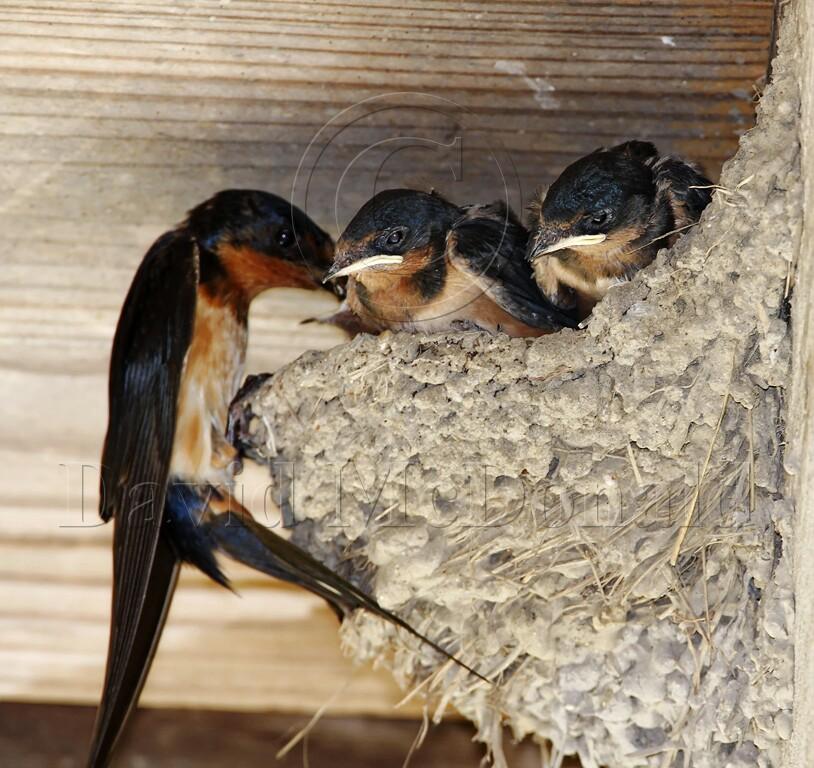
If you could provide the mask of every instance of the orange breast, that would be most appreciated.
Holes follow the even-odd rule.
[[[247,329],[230,306],[216,303],[199,287],[197,300],[193,338],[186,358],[179,396],[175,438],[170,468],[171,474],[184,479],[222,483],[230,479],[230,463],[235,453],[225,436],[229,405],[242,381],[247,339]]]

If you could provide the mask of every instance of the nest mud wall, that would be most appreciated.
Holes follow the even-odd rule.
[[[549,764],[576,752],[585,766],[777,766],[792,731],[793,678],[792,504],[784,489],[784,406],[791,358],[787,295],[801,220],[797,19],[789,7],[771,85],[761,99],[758,126],[743,138],[737,155],[724,167],[718,192],[700,224],[630,283],[610,292],[585,328],[531,341],[477,334],[361,336],[326,353],[307,353],[237,403],[245,440],[258,457],[270,463],[284,511],[294,521],[294,540],[371,591],[381,601],[496,681],[490,688],[387,625],[362,615],[346,623],[342,634],[349,653],[386,664],[407,688],[434,674],[422,688],[440,712],[449,704],[474,722],[499,766],[502,725],[550,743]]]

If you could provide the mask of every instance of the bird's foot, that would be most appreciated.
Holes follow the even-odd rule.
[[[230,404],[225,439],[234,452],[231,460],[237,463],[241,471],[243,457],[252,457],[255,452],[254,443],[252,439],[252,422],[257,418],[247,401],[272,375],[268,374],[249,375]]]

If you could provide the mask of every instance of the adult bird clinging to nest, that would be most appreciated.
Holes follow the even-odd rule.
[[[182,562],[192,564],[222,586],[230,586],[218,559],[223,554],[261,572],[304,588],[323,598],[341,616],[361,607],[411,632],[449,657],[448,653],[298,547],[260,524],[231,496],[230,485],[238,453],[226,437],[229,406],[240,385],[247,341],[249,304],[261,291],[276,287],[319,288],[333,256],[333,241],[297,208],[279,197],[260,191],[228,189],[193,209],[184,223],[159,238],[148,251],[136,273],[124,303],[113,342],[109,380],[109,423],[103,450],[100,515],[105,522],[113,520],[113,591],[111,625],[106,674],[89,757],[90,768],[105,767],[147,676],[167,615]]]

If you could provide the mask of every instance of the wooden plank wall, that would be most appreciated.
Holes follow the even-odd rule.
[[[196,202],[227,186],[262,187],[306,202],[308,211],[333,232],[376,187],[408,184],[435,187],[462,203],[507,195],[516,207],[574,157],[598,146],[638,135],[702,161],[713,177],[751,123],[754,84],[764,71],[772,3],[762,0],[579,0],[546,3],[433,0],[319,0],[312,2],[241,0],[0,0],[0,227],[4,242],[0,263],[0,471],[0,698],[93,703],[98,696],[107,634],[110,529],[93,527],[96,475],[88,472],[84,522],[79,506],[82,463],[96,464],[105,420],[105,370],[114,321],[132,272],[149,243]],[[354,683],[331,711],[391,714],[397,693],[385,675],[351,671],[338,652],[332,619],[315,600],[236,571],[241,600],[185,573],[143,702],[150,705],[313,711],[354,675]],[[329,309],[331,298],[288,294],[266,299],[253,315],[252,369],[273,369],[309,347],[328,347],[340,337],[324,329],[297,326],[302,317]],[[322,126],[350,107],[327,131],[329,151],[318,157],[307,146]],[[294,180],[302,157],[310,185],[308,198]]]

